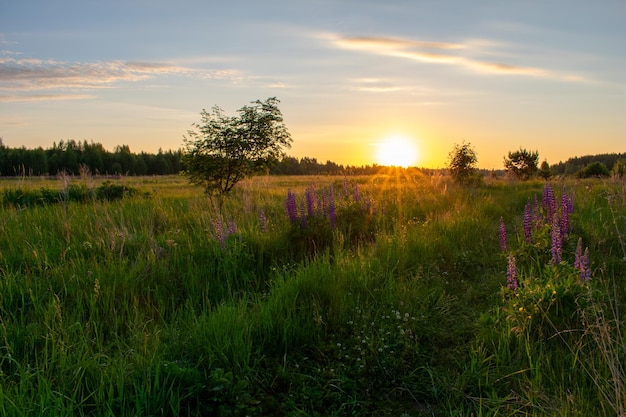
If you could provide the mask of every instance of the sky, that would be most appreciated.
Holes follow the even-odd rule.
[[[506,153],[520,149],[537,150],[541,159],[553,164],[575,156],[626,151],[626,2],[621,0],[569,0],[479,1],[417,0],[412,1],[300,0],[255,1],[73,0],[0,0],[0,137],[8,147],[48,148],[60,140],[93,141],[112,151],[118,145],[128,145],[134,153],[183,148],[183,137],[200,118],[200,111],[218,106],[231,115],[252,101],[275,96],[294,143],[288,155],[352,165],[380,163],[383,150],[409,142],[416,156],[410,165],[432,168],[446,167],[449,153],[456,144],[471,143],[481,168],[502,169]],[[397,149],[395,153],[408,155],[409,149]]]

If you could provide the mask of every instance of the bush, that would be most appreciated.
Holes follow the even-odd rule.
[[[73,184],[69,185],[66,189],[60,191],[43,187],[38,190],[25,189],[21,188],[9,189],[5,189],[3,193],[2,200],[4,206],[25,207],[29,207],[45,205],[62,202],[73,202],[86,203],[95,199],[103,201],[113,201],[128,197],[134,196],[138,194],[138,190],[124,185],[113,184],[109,181],[105,181],[101,186],[94,190],[89,188],[84,184],[77,185]]]

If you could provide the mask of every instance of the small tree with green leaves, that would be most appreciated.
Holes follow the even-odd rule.
[[[291,146],[292,139],[283,121],[282,115],[277,105],[280,101],[273,97],[263,101],[257,100],[239,109],[237,116],[226,116],[221,108],[214,106],[211,113],[205,110],[201,112],[201,123],[192,125],[196,129],[188,131],[188,136],[184,137],[185,147],[183,162],[187,175],[192,183],[203,186],[208,194],[217,193],[226,194],[243,178],[266,169],[284,155],[283,149]]]
[[[550,166],[546,159],[541,164],[539,171],[539,176],[545,180],[549,179],[552,175],[550,168]]]
[[[538,165],[539,155],[538,151],[530,151],[521,148],[517,151],[508,153],[508,157],[505,157],[504,162],[504,166],[509,173],[520,180],[527,180],[533,177],[538,172]]]
[[[626,173],[626,159],[621,159],[617,160],[613,167],[612,172],[611,170],[612,175],[618,178],[623,178]]]
[[[448,168],[451,175],[455,181],[460,184],[469,184],[478,180],[479,174],[476,166],[478,159],[475,151],[471,144],[464,142],[460,144],[455,144],[453,149],[449,154],[449,161]]]
[[[604,163],[597,161],[591,163],[586,166],[580,171],[579,170],[578,176],[582,178],[590,178],[594,177],[596,178],[605,177],[609,177],[610,173],[608,169]]]

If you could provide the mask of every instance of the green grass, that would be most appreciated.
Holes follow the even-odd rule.
[[[550,235],[538,230],[532,245],[522,241],[522,217],[526,203],[542,195],[544,182],[490,182],[477,188],[459,188],[443,177],[387,175],[366,177],[259,177],[244,181],[223,201],[212,200],[180,177],[119,179],[112,182],[138,191],[117,201],[91,199],[25,207],[6,202],[2,209],[0,236],[0,416],[80,415],[101,416],[185,415],[370,416],[625,415],[624,329],[626,204],[624,183],[594,180],[552,183],[558,197],[565,190],[575,201],[569,237],[563,244],[563,263],[550,264]],[[333,230],[327,210],[294,223],[287,218],[285,204],[288,190],[296,194],[299,205],[311,185],[326,210],[332,186],[338,226]],[[102,180],[66,178],[62,181],[12,180],[0,184],[5,194],[15,190],[66,189],[70,185],[97,190]],[[506,289],[507,253],[500,250],[498,232],[501,218],[507,226],[509,250],[516,256],[520,290]],[[590,248],[592,279],[579,284],[573,256],[579,238]]]

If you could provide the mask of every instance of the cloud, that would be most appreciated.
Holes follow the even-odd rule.
[[[0,95],[0,102],[26,102],[49,101],[57,101],[78,100],[91,99],[96,97],[94,95],[82,94],[30,94],[28,95]]]
[[[187,69],[175,66],[150,63],[128,63],[120,61],[81,63],[69,63],[52,60],[42,60],[30,58],[19,59],[5,58],[0,61],[0,88],[22,91],[69,88],[74,89],[90,89],[111,87],[114,83],[125,82],[133,82],[150,78],[157,75],[190,72]]]
[[[398,85],[394,82],[382,79],[372,78],[360,78],[352,81],[355,86],[352,88],[356,91],[360,91],[374,93],[390,93],[394,92],[412,90],[412,87]]]
[[[465,43],[457,43],[437,42],[391,37],[351,37],[332,34],[321,34],[321,38],[329,42],[335,47],[341,49],[351,50],[392,57],[429,64],[442,64],[451,65],[485,74],[513,75],[557,79],[563,81],[587,81],[582,76],[570,74],[563,74],[536,67],[515,65],[503,62],[490,62],[468,56],[473,53],[482,55],[486,53],[485,49],[495,44],[488,41],[472,41]],[[489,55],[494,55],[494,51],[488,51]]]
[[[228,79],[232,81],[239,81],[243,76],[236,70],[216,70],[191,68],[170,64],[147,62],[102,61],[90,62],[67,62],[52,60],[44,60],[33,58],[17,58],[6,55],[0,58],[0,93],[6,93],[1,96],[3,101],[42,101],[47,97],[51,100],[92,98],[92,96],[83,94],[67,94],[67,90],[90,90],[115,87],[122,83],[131,83],[164,76],[179,75],[204,79]],[[63,90],[61,94],[30,94],[49,90]]]
[[[407,39],[388,37],[338,37],[335,41],[338,45],[343,46],[349,49],[357,49],[376,50],[385,49],[392,50],[416,48],[431,49],[462,49],[464,45],[457,44],[438,42],[419,41]]]

